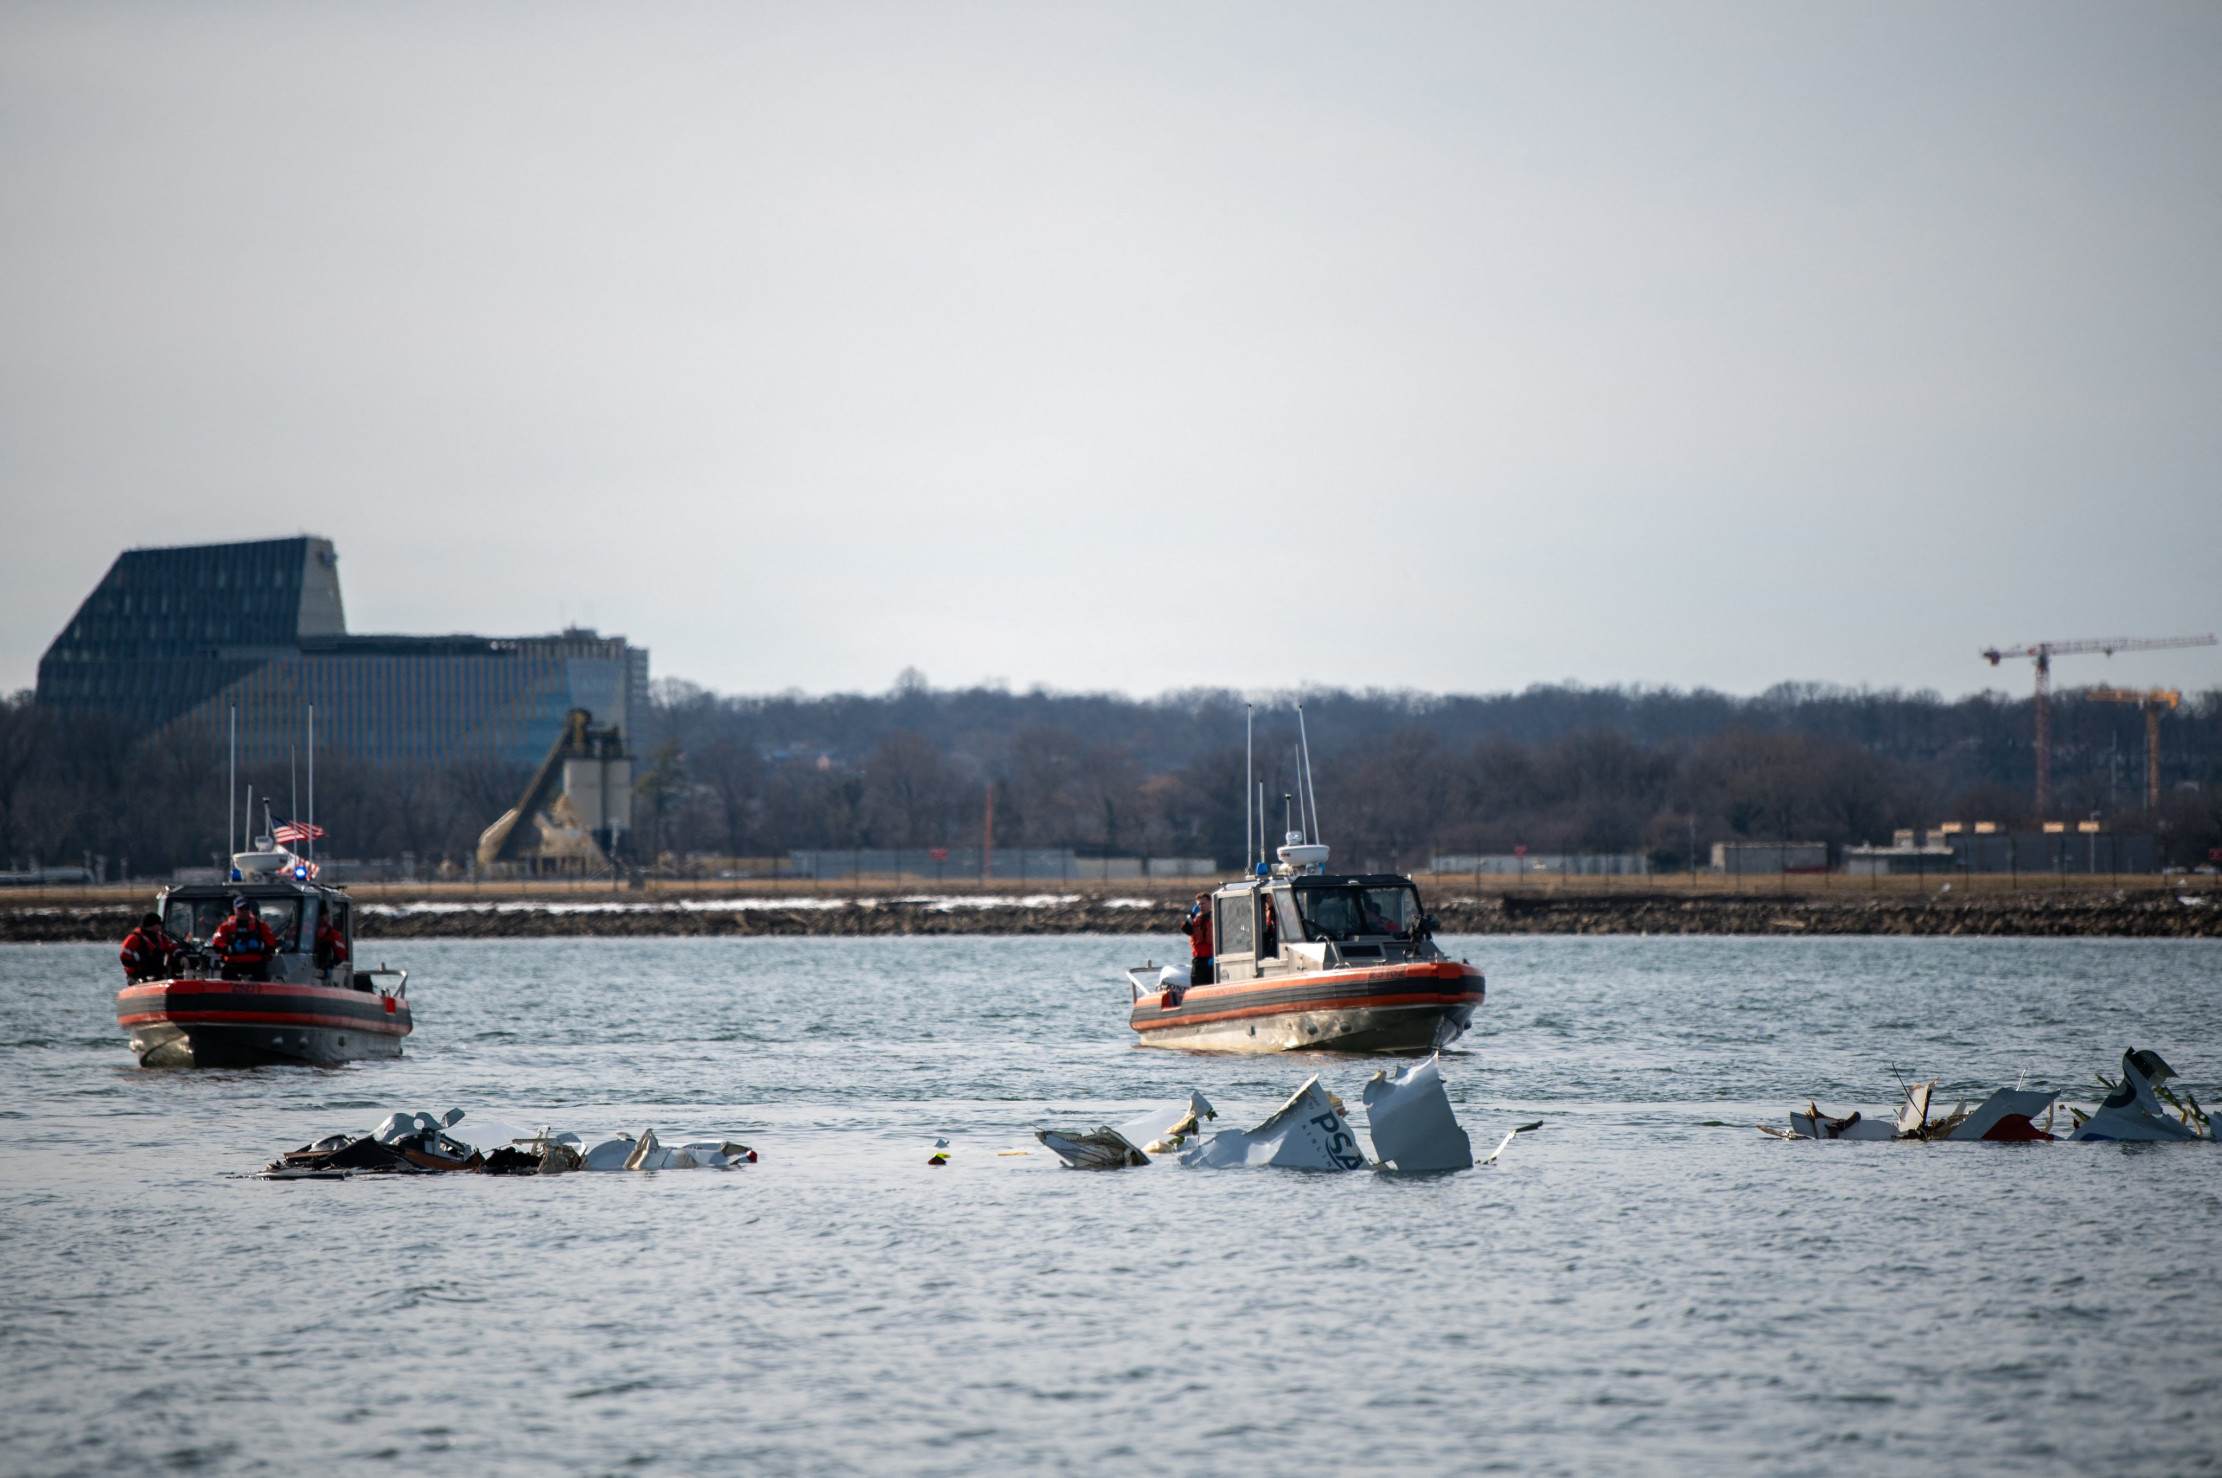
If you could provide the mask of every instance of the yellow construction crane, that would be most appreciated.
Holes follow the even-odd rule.
[[[1994,668],[2007,658],[2032,658],[2035,665],[2035,737],[2036,813],[2041,820],[2048,813],[2050,800],[2049,765],[2049,702],[2051,661],[2053,657],[2097,652],[2110,656],[2119,651],[2141,651],[2217,645],[2216,635],[2207,635],[2151,639],[2118,637],[2030,643],[2007,648],[1989,647],[1980,653]]]
[[[2082,696],[2095,701],[2136,704],[2143,710],[2146,729],[2146,811],[2156,813],[2159,803],[2159,718],[2163,709],[2172,711],[2181,705],[2181,691],[2174,689],[2135,690],[2106,687],[2094,687],[2082,691]]]

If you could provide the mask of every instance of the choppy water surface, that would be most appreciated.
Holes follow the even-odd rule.
[[[747,1471],[1356,1468],[2055,1471],[2096,1466],[2211,1471],[2222,1432],[2222,1148],[1783,1145],[1748,1127],[1814,1095],[1830,1108],[1889,1105],[1895,1064],[1973,1095],[1998,1084],[2085,1085],[2129,1043],[2160,1049],[2205,1101],[2222,1102],[2222,945],[2107,941],[1526,939],[1452,941],[1491,971],[1491,998],[1445,1075],[1477,1143],[1540,1115],[1500,1168],[1426,1179],[1257,1172],[1063,1172],[1029,1137],[1043,1122],[1087,1127],[1199,1087],[1238,1125],[1269,1110],[1315,1068],[1357,1109],[1365,1059],[1207,1058],[1130,1047],[1118,967],[1143,955],[1132,939],[418,942],[405,946],[419,1026],[403,1061],[333,1070],[142,1072],[111,1021],[112,950],[0,946],[0,1453],[9,1472],[137,1467]],[[576,1127],[739,1134],[764,1156],[743,1172],[275,1183],[239,1178],[284,1148],[412,1106]],[[957,1143],[950,1169],[924,1165],[934,1134]]]

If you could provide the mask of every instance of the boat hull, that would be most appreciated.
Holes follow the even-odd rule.
[[[1426,1053],[1447,1045],[1464,1033],[1486,990],[1481,972],[1466,964],[1441,961],[1370,969],[1339,970],[1190,989],[1144,997],[1135,1003],[1129,1021],[1143,1045],[1202,1051],[1265,1053],[1308,1050],[1372,1053]]]
[[[245,1067],[281,1063],[333,1065],[361,1059],[398,1056],[413,1023],[407,1001],[383,993],[317,985],[209,980],[177,980],[130,986],[117,993],[117,1017],[142,1065],[150,1067]]]

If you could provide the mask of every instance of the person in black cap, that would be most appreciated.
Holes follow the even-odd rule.
[[[160,915],[149,911],[122,942],[119,958],[129,983],[136,983],[164,978],[171,974],[174,957],[179,947],[177,941],[165,932]]]
[[[243,894],[233,899],[233,913],[217,928],[210,942],[211,950],[221,964],[223,979],[264,980],[268,978],[268,967],[277,950],[277,937],[262,920],[254,902]]]

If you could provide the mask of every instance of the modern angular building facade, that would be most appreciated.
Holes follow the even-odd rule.
[[[280,759],[301,742],[305,711],[315,706],[318,748],[378,763],[445,763],[476,758],[536,764],[561,734],[570,708],[584,708],[640,746],[647,710],[648,652],[617,638],[577,629],[538,638],[348,635],[333,544],[307,536],[259,542],[132,550],[123,553],[40,660],[36,701],[58,710],[111,715],[145,735],[175,729],[223,741],[231,711],[237,708],[242,759]]]

